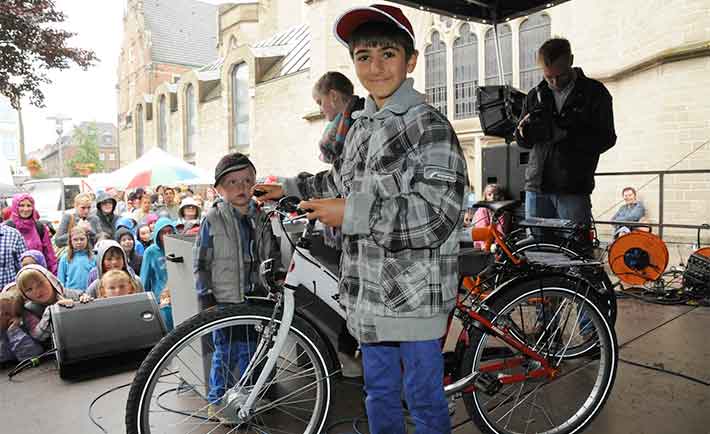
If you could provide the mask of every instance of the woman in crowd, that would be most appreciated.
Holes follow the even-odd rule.
[[[40,216],[35,209],[35,203],[33,198],[30,194],[24,193],[14,195],[11,208],[11,218],[4,223],[17,229],[23,237],[28,250],[39,250],[44,256],[47,263],[47,267],[52,273],[56,274],[57,270],[57,260],[51,240],[50,232],[45,225],[38,222]]]
[[[92,206],[92,201],[91,196],[87,193],[80,193],[75,196],[74,201],[74,212],[65,212],[53,241],[57,247],[66,247],[69,239],[69,234],[74,226],[79,226],[89,233],[89,239],[93,240],[98,230],[99,225],[97,217],[91,214]]]
[[[99,224],[98,231],[106,233],[109,238],[113,238],[115,225],[119,217],[114,212],[116,208],[116,200],[106,192],[100,192],[97,197],[96,204],[96,214]]]
[[[200,223],[201,211],[195,200],[191,197],[187,197],[182,200],[178,213],[179,217],[177,224],[182,228],[179,232],[184,235],[197,235]]]

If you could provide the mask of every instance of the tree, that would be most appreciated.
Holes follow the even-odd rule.
[[[64,22],[66,16],[55,8],[54,0],[0,0],[0,70],[0,93],[9,98],[13,107],[19,110],[21,97],[28,94],[30,103],[38,107],[44,107],[44,95],[41,89],[42,85],[51,83],[46,71],[53,69],[68,69],[72,62],[86,70],[98,60],[93,51],[68,46],[69,39],[76,34],[52,26]]]
[[[103,165],[99,157],[99,141],[98,130],[94,122],[83,128],[74,128],[72,143],[77,146],[77,150],[73,158],[67,162],[67,164],[73,176],[86,176],[91,173],[97,172],[103,170]]]

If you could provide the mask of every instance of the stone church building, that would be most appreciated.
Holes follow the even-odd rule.
[[[356,78],[348,53],[332,35],[333,21],[347,8],[372,3],[360,0],[237,0],[217,7],[194,0],[128,0],[118,74],[119,133],[122,165],[156,145],[211,172],[221,155],[236,150],[250,154],[261,175],[294,175],[302,171],[315,172],[325,167],[318,159],[317,145],[325,122],[311,96],[312,84],[326,71],[338,69],[354,81],[358,95],[366,95]],[[706,0],[648,1],[574,0],[499,25],[505,81],[526,92],[542,79],[535,61],[536,50],[551,34],[569,38],[578,65],[587,75],[605,82],[613,97],[618,144],[602,156],[598,172],[649,171],[672,169],[710,169],[710,49],[710,6]],[[451,120],[466,153],[473,190],[479,195],[486,180],[482,177],[483,150],[501,143],[501,139],[483,136],[475,106],[475,86],[498,83],[491,26],[403,7],[414,27],[420,56],[414,76],[416,87]],[[665,175],[664,182],[664,218],[667,223],[698,224],[710,217],[710,174]],[[599,176],[593,199],[595,218],[608,220],[618,207],[623,186],[635,186],[647,209],[648,221],[658,221],[660,184],[656,175]],[[514,162],[513,170],[522,170],[523,160]]]

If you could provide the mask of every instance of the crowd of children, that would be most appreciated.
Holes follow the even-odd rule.
[[[168,329],[173,328],[165,260],[164,235],[171,233],[197,235],[205,201],[187,188],[179,193],[173,187],[157,187],[155,195],[140,189],[130,195],[127,204],[120,192],[101,192],[95,197],[88,193],[80,193],[74,199],[74,210],[65,214],[56,233],[51,225],[40,220],[33,197],[26,193],[14,195],[8,218],[0,226],[0,260],[3,265],[0,280],[0,364],[8,364],[41,354],[49,345],[49,306],[56,304],[71,306],[76,302],[88,303],[97,298],[112,297],[148,291],[154,294]],[[208,191],[209,205],[214,201],[215,194]]]

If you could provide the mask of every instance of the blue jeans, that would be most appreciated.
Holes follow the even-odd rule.
[[[215,330],[212,334],[214,349],[211,366],[209,381],[208,401],[212,404],[219,403],[227,389],[234,386],[242,376],[255,352],[257,344],[257,337],[253,327],[249,326],[249,339],[244,336],[235,336],[240,334],[245,335],[244,330],[239,333],[236,328]],[[238,367],[238,374],[234,371]],[[234,334],[230,331],[234,330]]]
[[[444,394],[443,379],[444,375],[443,370],[444,366],[440,340],[414,342],[403,342],[391,344],[365,344],[361,346],[365,383],[367,415],[371,434],[407,434],[401,400],[402,385],[404,387],[404,394],[417,434],[442,434],[451,432],[447,400]]]
[[[563,194],[541,193],[526,191],[525,196],[526,218],[534,217],[543,218],[555,218],[572,220],[574,222],[584,224],[590,224],[592,219],[591,210],[591,203],[590,196],[585,194]]]

